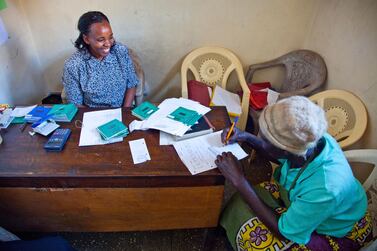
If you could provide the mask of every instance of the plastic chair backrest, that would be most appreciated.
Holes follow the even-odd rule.
[[[361,138],[365,131],[367,126],[367,111],[362,101],[357,96],[350,92],[343,90],[325,90],[327,91],[320,92],[308,98],[324,109],[328,123],[328,131],[338,142],[342,148],[349,146]]]
[[[267,68],[279,66],[285,66],[286,74],[284,81],[279,89],[275,90],[280,92],[279,99],[291,96],[298,95],[306,96],[325,83],[327,73],[326,64],[321,56],[315,52],[308,50],[295,50],[277,58],[266,62],[250,65],[246,77],[247,83],[252,83],[253,76],[255,71]]]
[[[245,80],[242,66],[238,58],[234,53],[227,49],[219,47],[201,47],[190,52],[183,61],[181,68],[181,79],[182,97],[188,98],[187,78],[187,74],[190,69],[195,79],[196,80],[204,83],[212,87],[217,84],[226,90],[228,79],[231,73],[235,71],[243,93],[241,106],[242,108],[242,113],[238,121],[237,127],[243,130],[245,129],[248,116],[249,102],[250,92]]]
[[[137,76],[139,80],[139,84],[137,85],[135,97],[135,104],[136,106],[140,105],[143,101],[144,97],[146,83],[145,80],[145,75],[141,65],[141,61],[134,50],[128,48],[129,54],[133,62],[136,73]],[[63,87],[61,94],[62,101],[63,103],[67,103],[67,97],[66,92],[64,86]]]
[[[353,150],[345,151],[344,153],[348,161],[352,164],[353,162],[360,163],[365,163],[372,164],[373,168],[371,172],[367,178],[363,183],[364,190],[368,190],[373,184],[377,179],[377,150],[375,149],[361,149],[359,150]]]

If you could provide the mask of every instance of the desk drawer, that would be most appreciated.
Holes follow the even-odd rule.
[[[0,188],[0,221],[2,226],[12,231],[121,231],[154,230],[191,228],[216,227],[220,213],[224,186],[204,186],[198,187],[128,188],[75,188],[69,189],[41,188]]]

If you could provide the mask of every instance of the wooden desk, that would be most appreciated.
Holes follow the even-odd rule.
[[[0,145],[0,225],[13,231],[126,231],[168,229],[213,227],[217,225],[224,189],[224,179],[218,170],[212,170],[198,175],[192,176],[179,158],[172,146],[159,146],[159,132],[154,130],[136,131],[127,136],[123,142],[100,146],[78,147],[80,129],[74,127],[74,120],[82,120],[83,113],[94,109],[83,108],[79,110],[72,123],[61,123],[62,128],[72,128],[72,133],[62,152],[47,152],[42,148],[47,139],[39,134],[32,137],[28,134],[29,126],[22,132],[14,124],[1,133],[5,141]],[[128,141],[144,137],[152,160],[138,165],[133,164]],[[230,124],[224,107],[215,107],[207,116],[218,130]],[[128,125],[134,118],[129,110],[123,110],[123,122]]]

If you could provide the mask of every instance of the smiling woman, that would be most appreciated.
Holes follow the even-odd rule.
[[[66,91],[68,101],[77,105],[86,105],[90,107],[119,107],[123,106],[127,107],[131,106],[135,96],[136,88],[139,82],[132,60],[129,54],[128,48],[124,45],[115,41],[109,20],[103,13],[96,11],[92,11],[84,14],[79,19],[78,24],[79,36],[75,42],[76,52],[65,62],[62,80]]]

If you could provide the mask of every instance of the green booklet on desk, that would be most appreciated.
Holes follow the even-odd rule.
[[[104,140],[108,140],[114,138],[120,137],[124,137],[128,135],[129,133],[128,129],[122,122],[117,119],[114,119],[96,128],[101,135]]]
[[[70,122],[78,111],[78,108],[73,104],[56,104],[55,106],[54,104],[48,114],[48,115],[52,115],[51,119],[58,122]]]
[[[144,102],[132,110],[132,114],[142,120],[144,120],[148,118],[155,112],[159,109],[158,107],[147,101]]]

